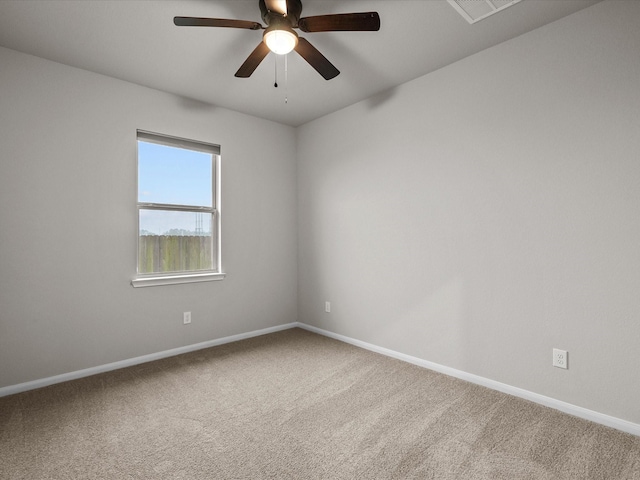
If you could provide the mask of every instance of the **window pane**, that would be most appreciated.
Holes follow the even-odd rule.
[[[139,236],[138,273],[162,273],[214,269],[213,254],[212,214],[208,213],[173,211],[151,210],[139,209]]]
[[[138,140],[138,202],[212,207],[212,154]]]

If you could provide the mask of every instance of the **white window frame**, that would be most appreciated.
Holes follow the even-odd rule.
[[[136,146],[139,140],[147,142],[209,153],[212,155],[212,207],[197,207],[186,205],[163,204],[140,202],[137,193],[137,220],[138,226],[136,236],[136,275],[131,281],[132,287],[144,287],[214,281],[224,279],[225,275],[222,271],[220,193],[221,164],[220,145],[211,144],[137,129]],[[142,274],[138,273],[139,261],[139,254],[140,228],[139,221],[141,209],[149,210],[195,212],[196,213],[211,213],[212,243],[212,251],[214,268],[210,270],[199,270],[163,273]],[[139,189],[139,180],[136,173],[136,188]],[[138,163],[138,153],[136,153],[136,167]]]

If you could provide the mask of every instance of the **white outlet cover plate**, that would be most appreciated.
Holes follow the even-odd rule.
[[[554,348],[553,351],[553,366],[556,367],[566,369],[568,368],[568,352],[566,351]]]

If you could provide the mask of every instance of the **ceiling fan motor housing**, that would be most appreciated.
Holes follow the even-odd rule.
[[[268,26],[274,25],[274,22],[278,22],[278,19],[282,20],[283,18],[287,19],[287,24],[292,28],[297,28],[302,11],[302,5],[301,0],[286,0],[286,14],[283,15],[282,13],[268,9],[265,0],[259,0],[259,5],[263,21]]]

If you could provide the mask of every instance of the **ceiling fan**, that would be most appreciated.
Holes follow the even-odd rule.
[[[252,52],[235,74],[236,77],[249,78],[270,51],[282,55],[294,50],[300,55],[321,75],[327,80],[334,78],[341,72],[309,42],[294,31],[294,27],[306,33],[338,31],[377,31],[381,28],[379,14],[374,12],[321,15],[301,18],[302,6],[301,0],[259,0],[261,15],[266,27],[257,22],[241,20],[176,16],[173,23],[177,26],[196,26],[237,28],[253,30],[264,29],[263,40]]]

